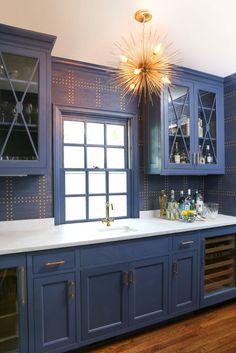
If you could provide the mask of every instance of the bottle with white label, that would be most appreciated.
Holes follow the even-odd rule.
[[[173,154],[173,157],[174,163],[180,163],[180,153],[178,145],[178,142],[176,142],[175,147]]]
[[[210,145],[206,145],[206,155],[205,160],[207,164],[212,164],[213,162],[213,157],[210,151]]]

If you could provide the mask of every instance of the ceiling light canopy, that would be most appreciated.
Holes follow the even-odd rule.
[[[120,60],[116,74],[115,83],[123,90],[125,95],[129,93],[133,95],[139,96],[139,102],[142,96],[146,100],[147,96],[152,101],[152,95],[159,95],[164,86],[170,84],[172,78],[176,75],[175,66],[172,62],[177,53],[168,54],[170,45],[166,45],[161,41],[157,31],[153,31],[150,26],[149,31],[145,31],[145,26],[152,18],[152,14],[147,10],[139,10],[134,14],[135,19],[142,24],[142,33],[134,37],[131,32],[129,39],[122,38],[122,44],[117,43],[116,46],[118,47]]]

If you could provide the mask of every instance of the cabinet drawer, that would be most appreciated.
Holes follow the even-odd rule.
[[[32,256],[33,272],[34,274],[41,273],[56,272],[73,268],[75,267],[75,258],[74,251],[72,250],[64,251],[55,251],[45,252],[35,255]]]
[[[194,249],[198,247],[198,233],[192,233],[190,234],[173,236],[172,241],[172,249],[175,250],[185,250]]]
[[[169,237],[163,238],[153,237],[137,240],[133,240],[116,243],[111,243],[100,245],[88,246],[81,248],[80,253],[80,262],[81,266],[90,266],[121,262],[128,262],[132,260],[145,258],[150,257],[154,257],[158,255],[164,255],[168,253],[169,249]]]

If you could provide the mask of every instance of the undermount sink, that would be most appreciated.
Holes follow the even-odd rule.
[[[137,230],[128,226],[115,226],[111,225],[113,226],[106,226],[99,228],[98,229],[99,232],[104,233],[122,233],[120,234],[126,233],[133,232]]]

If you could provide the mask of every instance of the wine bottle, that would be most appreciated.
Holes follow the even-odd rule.
[[[180,163],[180,154],[178,144],[178,142],[176,142],[174,151],[173,155],[174,163]]]

